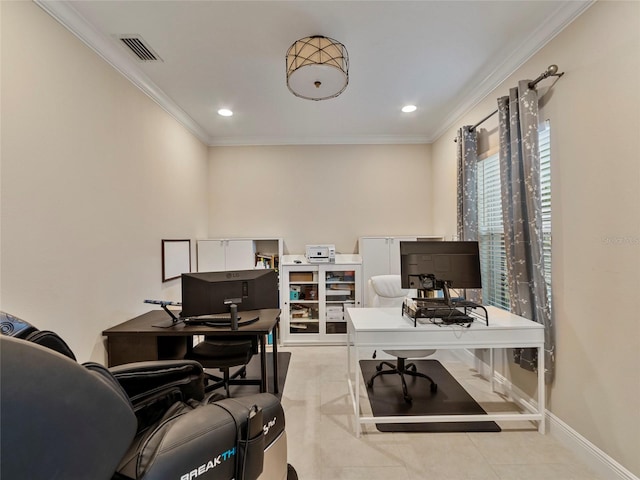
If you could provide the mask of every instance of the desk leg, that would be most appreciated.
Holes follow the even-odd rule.
[[[545,434],[546,426],[545,409],[546,411],[545,400],[545,357],[544,345],[538,348],[538,410],[542,417],[539,423],[538,430],[540,434]]]
[[[267,391],[267,383],[266,378],[267,378],[266,355],[266,335],[259,335],[260,350],[261,366],[261,377],[260,392],[262,393]]]
[[[277,350],[278,336],[278,326],[277,324],[273,331],[272,347],[273,363],[273,380],[274,384],[273,386],[274,390],[272,391],[276,394],[279,393],[278,376],[278,354]]]

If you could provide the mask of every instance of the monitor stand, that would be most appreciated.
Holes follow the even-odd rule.
[[[417,289],[424,292],[431,291],[442,290],[444,299],[440,299],[439,301],[450,307],[452,306],[452,302],[449,289],[449,282],[442,280],[437,279],[432,273],[427,275],[420,275],[420,284],[423,288]]]
[[[176,316],[172,311],[167,308],[168,305],[182,305],[178,302],[163,301],[159,300],[145,300],[144,303],[156,304],[161,306],[168,314],[172,318],[167,320],[156,323],[151,326],[161,328],[170,328],[184,322],[183,320]]]

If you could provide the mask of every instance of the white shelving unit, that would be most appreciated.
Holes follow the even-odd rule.
[[[281,336],[283,344],[343,344],[346,340],[346,308],[361,307],[361,273],[362,261],[360,255],[336,254],[335,263],[318,264],[307,262],[305,255],[283,255],[281,265]]]
[[[221,238],[197,240],[197,272],[255,269],[258,261],[268,263],[270,258],[277,270],[283,251],[283,242],[281,238],[254,237],[256,238]]]

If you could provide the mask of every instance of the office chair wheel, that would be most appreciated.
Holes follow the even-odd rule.
[[[409,395],[405,395],[404,398],[405,402],[410,405],[412,404],[412,397]]]
[[[434,394],[437,392],[437,384],[435,383],[431,383],[430,387],[430,391],[433,395]]]

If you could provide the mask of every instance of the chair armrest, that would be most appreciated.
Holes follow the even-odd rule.
[[[188,478],[196,478],[194,471],[206,478],[225,480],[235,478],[243,478],[240,474],[243,465],[247,468],[245,479],[255,479],[263,471],[264,451],[284,430],[284,414],[278,398],[266,392],[249,396],[202,404],[195,406],[180,402],[173,404],[157,422],[138,435],[118,469],[119,473],[131,478],[143,478],[147,480],[159,480]],[[255,405],[262,413],[258,427],[258,433],[249,444],[245,442],[249,409]],[[280,462],[286,471],[286,456]]]
[[[170,361],[161,361],[139,362],[117,366],[110,369],[111,373],[123,388],[129,397],[138,421],[138,432],[142,432],[157,422],[171,406],[178,402],[202,401],[205,393],[204,386],[205,382],[203,368],[198,362],[186,360]]]
[[[209,402],[223,407],[239,415],[252,405],[256,405],[262,409],[263,413],[263,431],[265,438],[265,446],[267,447],[275,441],[285,429],[285,417],[283,408],[279,399],[274,395],[270,393],[260,393],[247,396],[230,398]]]
[[[192,369],[196,370],[199,366],[201,371],[203,369],[196,361],[182,360],[162,360],[150,361],[136,362],[110,367],[109,370],[114,374],[139,372],[144,373],[151,373],[168,369]]]
[[[109,369],[111,373],[118,381],[127,393],[135,407],[137,400],[147,396],[151,393],[156,393],[166,389],[179,388],[183,395],[183,400],[195,399],[201,401],[204,397],[204,374],[202,366],[198,362],[187,360],[158,361],[138,362],[116,366]]]

